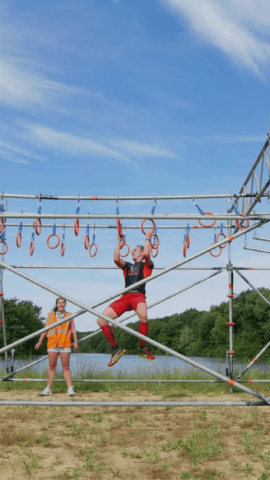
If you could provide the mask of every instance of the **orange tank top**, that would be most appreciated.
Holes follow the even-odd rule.
[[[47,342],[47,349],[52,349],[58,346],[64,348],[71,348],[71,326],[69,321],[63,323],[57,327],[53,327],[53,326],[58,320],[55,312],[54,311],[48,314],[47,325],[52,325],[52,327],[48,332],[47,337],[48,341]],[[66,317],[70,315],[68,312],[65,312],[64,317]]]

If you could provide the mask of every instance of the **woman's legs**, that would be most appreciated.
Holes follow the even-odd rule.
[[[70,353],[60,353],[60,357],[62,365],[64,375],[67,385],[68,388],[71,387],[71,382],[72,384],[71,378],[70,365],[69,367],[70,357]]]
[[[57,352],[48,352],[49,361],[48,380],[48,387],[51,389],[52,384],[54,379],[55,371],[57,364],[57,360],[59,353]]]

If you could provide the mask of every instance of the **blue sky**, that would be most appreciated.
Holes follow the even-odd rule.
[[[63,195],[166,195],[238,192],[261,148],[269,131],[270,3],[264,0],[217,1],[213,0],[88,0],[0,1],[0,121],[1,191],[8,193]],[[47,229],[37,240],[34,257],[28,257],[31,228],[23,230],[23,245],[19,251],[15,246],[16,227],[8,227],[7,232],[9,251],[5,259],[9,264],[76,264],[111,265],[115,239],[114,231],[97,230],[99,250],[96,259],[91,259],[83,249],[83,233],[76,239],[70,229],[67,235],[67,252],[63,260],[57,251],[49,251],[46,246]],[[66,272],[33,270],[30,274],[89,305],[122,287],[121,272],[111,271]],[[204,309],[227,298],[227,279],[226,274],[153,310],[149,316],[153,318],[193,307]],[[32,300],[48,311],[53,302],[53,296],[5,273],[5,295]],[[149,303],[203,276],[205,272],[173,273],[148,286]],[[181,259],[183,231],[162,231],[159,257],[155,265],[166,266]],[[235,261],[253,266],[268,265],[268,257],[244,251],[242,241],[234,249]],[[197,213],[190,202],[159,202],[156,213],[175,212]],[[75,202],[43,202],[43,211],[50,213],[76,212]],[[81,204],[81,212],[115,213],[114,202],[95,203]],[[8,211],[37,212],[37,201],[8,200]],[[123,203],[119,206],[121,212],[146,213],[152,211],[150,202]],[[193,253],[213,241],[213,233],[207,230],[192,236]],[[201,206],[207,211],[226,212],[227,202],[204,201]],[[94,328],[96,322],[89,314],[76,321],[79,331]],[[225,251],[220,258],[204,257],[196,265],[226,265]],[[253,273],[250,279],[258,286],[267,286],[268,274]],[[132,245],[142,241],[140,233],[129,231],[128,242]],[[245,289],[245,285],[239,281],[238,291]],[[269,236],[266,226],[262,236]],[[268,211],[267,201],[261,208]]]

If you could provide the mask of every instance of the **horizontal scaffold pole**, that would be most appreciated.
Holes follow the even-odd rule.
[[[111,266],[89,266],[82,265],[84,266],[76,265],[10,265],[14,268],[19,269],[71,269],[94,270],[119,270],[119,267]],[[203,267],[178,267],[173,270],[180,271],[178,270],[187,271],[185,270],[198,271],[212,270],[221,271],[225,267],[210,267],[207,266]],[[270,270],[270,267],[233,267],[233,269],[249,271]],[[153,271],[154,270],[163,270],[167,267],[154,267]]]
[[[203,379],[199,380],[193,379],[187,379],[181,380],[175,379],[171,380],[157,379],[121,379],[115,378],[107,379],[101,378],[103,379],[72,379],[73,383],[77,382],[78,383],[160,383],[172,383],[170,384],[177,383],[181,384],[188,383],[207,383],[214,384],[221,383],[223,384],[224,382],[220,380],[211,380]],[[7,381],[14,382],[46,382],[49,380],[46,378],[36,378],[38,379],[30,378],[12,378]],[[270,383],[270,379],[266,380],[251,380],[240,380],[239,384],[240,383]],[[54,378],[54,382],[66,383],[65,379]]]
[[[29,269],[83,269],[87,270],[90,269],[98,270],[96,269],[105,270],[119,270],[119,267],[113,266],[74,266],[66,265],[68,266],[58,265],[10,265],[14,268]],[[224,269],[226,267],[178,267],[173,270],[191,270],[195,271],[206,270],[213,270],[220,271]],[[154,270],[163,270],[167,267],[154,267],[153,271]],[[244,270],[245,270],[249,268],[245,267]]]
[[[11,212],[0,212],[0,218],[37,219],[35,218],[44,219],[91,219],[98,220],[109,219],[113,220],[120,219],[118,220],[127,219],[137,219],[142,220],[146,219],[153,220],[187,220],[192,221],[204,219],[205,220],[239,220],[244,221],[246,220],[255,221],[263,220],[270,221],[270,216],[268,212],[245,215],[239,215],[228,213],[214,213],[210,215],[206,213],[204,215],[198,214],[172,214],[168,213],[160,214],[124,214],[119,215],[113,214],[91,214],[87,213],[83,214],[43,214],[33,213]]]
[[[270,251],[262,249],[252,248],[254,247],[249,247],[245,245],[244,248],[246,250],[255,251],[257,252],[270,254]]]
[[[182,200],[205,199],[215,199],[222,198],[226,199],[241,198],[241,197],[248,198],[253,198],[258,195],[255,193],[245,193],[231,194],[233,193],[225,194],[197,194],[183,195],[167,196],[163,195],[151,196],[87,196],[80,195],[74,196],[67,196],[45,195],[40,194],[36,195],[10,194],[1,192],[1,198],[18,198],[22,199],[45,200],[57,200],[88,201],[120,201],[143,200],[157,201],[160,200]],[[262,195],[269,198],[268,194]]]
[[[225,401],[221,402],[209,401],[202,402],[202,401],[185,402],[171,401],[157,402],[148,401],[144,402],[112,401],[78,401],[60,402],[48,400],[49,401],[12,401],[4,400],[0,401],[0,406],[41,406],[52,407],[56,406],[79,407],[134,407],[175,407],[220,406],[241,406],[239,407],[247,406],[266,406],[265,402],[260,402],[238,401],[240,402]]]
[[[53,223],[48,224],[42,223],[42,228],[51,228],[53,227],[67,229],[69,228],[74,229],[74,223],[70,224],[62,223],[55,224]],[[185,225],[159,225],[158,230],[170,230],[177,229],[184,230],[188,227]],[[116,224],[114,225],[89,224],[89,229],[113,229],[117,230]],[[129,226],[131,225],[124,225],[124,228],[128,230],[131,229],[142,230],[140,225]],[[21,223],[14,223],[8,222],[5,226],[12,227],[20,227]],[[190,229],[205,230],[205,227],[198,225],[194,226],[190,225]],[[33,228],[33,223],[23,223],[22,222],[22,227]],[[215,226],[208,226],[207,229],[217,229],[221,226],[216,224]],[[152,225],[144,226],[144,230],[152,230]],[[232,227],[229,225],[223,225],[222,229],[228,229]],[[87,229],[88,225],[80,225],[80,229]]]

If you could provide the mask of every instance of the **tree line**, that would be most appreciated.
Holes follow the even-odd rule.
[[[149,320],[149,329],[148,336],[162,344],[186,356],[196,356],[224,358],[226,352],[229,348],[229,330],[227,324],[229,320],[229,302],[222,302],[219,306],[211,306],[210,311],[201,311],[194,309],[189,309],[182,313]],[[256,292],[247,290],[243,292],[233,299],[233,321],[235,325],[233,329],[233,339],[235,354],[235,358],[253,358],[266,344],[270,339],[270,307]],[[103,334],[99,333],[81,344],[79,351],[93,353],[111,352],[111,348]],[[136,354],[138,350],[138,339],[122,330],[118,327],[114,327],[116,338],[120,345],[126,349],[129,354]],[[260,288],[259,290],[270,302],[270,289]],[[161,349],[151,346],[151,351],[155,354],[165,354]],[[126,324],[132,329],[137,331],[139,322]],[[264,358],[270,355],[270,349],[264,354]],[[79,334],[80,338],[87,334]]]
[[[186,356],[198,356],[224,358],[226,352],[229,348],[228,322],[229,318],[229,302],[222,302],[219,306],[211,306],[209,311],[201,311],[194,309],[189,309],[182,313],[154,319],[149,318],[149,337]],[[233,328],[233,338],[235,354],[235,358],[253,358],[265,345],[270,339],[270,307],[260,297],[256,292],[247,290],[235,297],[233,301],[233,320],[235,324]],[[42,308],[35,305],[30,301],[22,301],[15,298],[4,300],[5,315],[7,338],[7,344],[11,343],[43,327],[45,320],[41,314]],[[111,347],[102,332],[79,344],[79,353],[111,353]],[[126,349],[129,354],[136,354],[138,350],[138,339],[116,327],[115,332],[119,344]],[[46,340],[42,346],[37,353],[34,348],[38,338],[34,338],[16,348],[16,355],[40,355],[46,353]],[[259,290],[270,302],[270,289],[260,288]],[[155,354],[165,354],[162,350],[151,346],[151,351]],[[126,324],[133,330],[138,331],[138,322]],[[78,332],[78,339],[92,332]],[[3,336],[1,331],[0,338],[0,346],[3,347]],[[270,349],[264,354],[264,358],[270,356]]]

